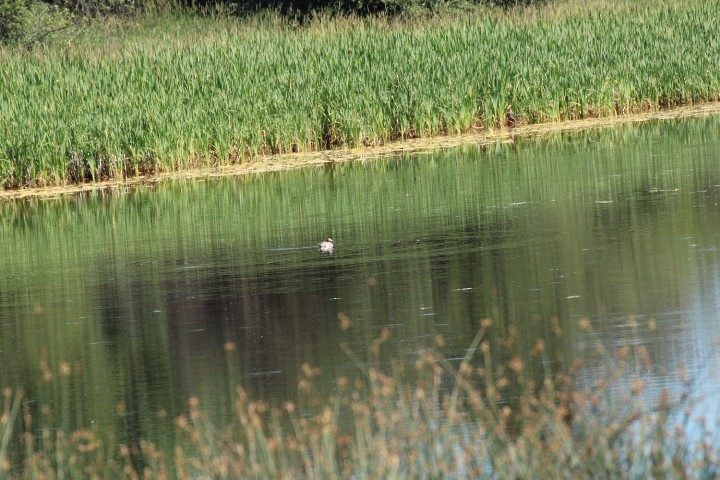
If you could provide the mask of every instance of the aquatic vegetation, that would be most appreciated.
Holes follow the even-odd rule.
[[[715,478],[720,472],[720,454],[711,428],[691,416],[688,393],[663,390],[657,400],[650,400],[639,370],[648,354],[642,345],[626,345],[611,353],[598,346],[597,352],[608,372],[605,378],[585,387],[574,380],[583,365],[577,360],[568,367],[549,370],[553,342],[538,341],[529,353],[518,354],[512,336],[500,342],[489,341],[494,322],[485,318],[464,357],[452,361],[443,356],[444,338],[435,337],[435,347],[418,351],[413,361],[380,362],[380,352],[391,337],[388,328],[369,346],[374,362],[366,366],[346,347],[349,356],[357,361],[366,376],[354,379],[338,377],[335,391],[327,396],[314,389],[313,380],[323,372],[304,364],[298,381],[299,400],[276,407],[252,398],[240,387],[237,392],[232,419],[223,426],[210,421],[196,397],[189,400],[186,413],[174,419],[173,446],[136,437],[122,443],[85,428],[71,432],[53,426],[52,413],[47,405],[41,406],[38,435],[29,403],[22,400],[22,393],[6,390],[0,434],[0,466],[4,478],[391,478]],[[576,328],[592,336],[592,323],[583,318]],[[224,350],[230,355],[236,347],[226,343]],[[66,380],[71,371],[66,367],[59,375]],[[158,412],[159,422],[167,418],[167,412]],[[70,399],[63,398],[61,410]]]
[[[205,18],[184,14],[159,14],[134,24],[101,26],[77,43],[44,47],[29,51],[0,47],[0,184],[5,188],[97,180],[245,161],[266,153],[305,151],[335,147],[371,145],[409,137],[453,133],[517,122],[541,122],[607,115],[717,99],[720,94],[719,51],[718,1],[702,2],[663,2],[591,3],[586,6],[553,5],[505,12],[482,9],[459,15],[404,21],[322,17],[299,27],[271,15],[255,19]]]

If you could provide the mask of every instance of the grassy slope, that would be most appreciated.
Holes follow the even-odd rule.
[[[403,22],[321,18],[299,29],[274,18],[243,20],[172,14],[153,16],[131,25],[104,24],[77,41],[28,52],[0,50],[0,183],[4,188],[71,182],[239,161],[260,153],[313,150],[343,145],[377,144],[404,137],[452,133],[507,123],[506,109],[511,105],[519,121],[529,123],[616,114],[691,102],[717,100],[720,93],[719,1],[704,2],[642,2],[574,4],[566,3],[506,13],[486,10]]]

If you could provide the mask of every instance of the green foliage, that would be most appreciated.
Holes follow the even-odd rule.
[[[4,0],[0,5],[0,42],[15,42],[23,37],[26,25],[29,21],[31,0]]]
[[[136,11],[145,4],[145,0],[44,0],[48,3],[67,9],[75,13],[85,16],[114,15],[126,15]]]
[[[44,40],[53,34],[67,29],[74,24],[72,16],[68,10],[62,7],[35,0],[5,0],[0,5],[0,44],[20,45],[29,46]]]
[[[50,48],[27,55],[0,49],[0,91],[7,92],[0,100],[0,182],[4,187],[84,181],[240,161],[260,154],[316,150],[331,147],[381,144],[395,139],[442,134],[506,125],[510,106],[519,122],[532,123],[617,114],[719,98],[720,24],[710,21],[720,13],[719,0],[643,6],[632,2],[603,10],[594,6],[567,11],[538,8],[500,13],[483,10],[459,16],[448,15],[404,22],[376,19],[318,17],[299,28],[274,15],[244,20],[176,14],[152,17],[145,23],[128,24],[113,37],[100,34],[68,48]]]
[[[0,43],[12,45],[21,45],[28,46],[45,41],[54,34],[75,27],[79,18],[112,15],[128,15],[139,10],[146,4],[143,0],[1,0],[0,5]],[[161,2],[153,2],[154,6]]]

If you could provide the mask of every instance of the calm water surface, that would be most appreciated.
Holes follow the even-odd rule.
[[[680,387],[678,368],[694,381],[693,392],[717,400],[715,339],[720,335],[720,207],[720,118],[704,118],[534,139],[486,148],[468,147],[424,155],[246,177],[170,182],[123,191],[96,192],[73,198],[38,200],[0,205],[0,372],[3,386],[22,387],[31,402],[67,405],[58,421],[73,428],[91,424],[123,436],[161,438],[192,395],[219,421],[229,414],[235,385],[244,385],[252,395],[278,403],[295,398],[302,364],[320,368],[319,384],[329,393],[338,375],[357,376],[361,373],[339,344],[349,344],[360,361],[369,361],[368,346],[386,326],[392,334],[382,353],[411,361],[414,353],[443,336],[446,357],[463,357],[483,318],[493,319],[491,341],[514,335],[518,352],[528,352],[539,338],[546,339],[547,355],[535,367],[550,370],[583,358],[581,381],[589,383],[602,376],[608,358],[627,345],[628,378],[642,375],[651,393]],[[313,246],[329,235],[337,241],[333,255],[322,254]],[[702,403],[706,415],[716,415],[719,400]],[[592,330],[578,327],[587,319]]]

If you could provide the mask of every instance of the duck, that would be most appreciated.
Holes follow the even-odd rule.
[[[332,253],[334,248],[334,241],[332,238],[328,237],[323,241],[319,243],[319,250],[324,253]]]

